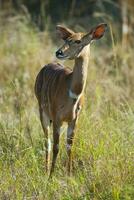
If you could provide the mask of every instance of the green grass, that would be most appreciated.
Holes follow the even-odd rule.
[[[58,155],[56,170],[52,180],[48,182],[48,178],[45,172],[44,159],[45,157],[43,133],[39,119],[37,102],[34,93],[34,80],[41,66],[53,60],[53,56],[55,49],[48,32],[40,33],[34,28],[24,19],[19,19],[11,18],[11,23],[7,19],[4,23],[0,22],[0,86],[0,182],[0,199],[28,199],[51,200],[55,199],[66,200],[133,200],[134,196],[134,168],[133,164],[134,160],[134,104],[133,100],[134,96],[133,85],[134,87],[133,48],[126,52],[122,50],[121,44],[115,44],[114,49],[110,46],[109,49],[102,47],[103,42],[95,48],[92,48],[85,99],[85,105],[80,116],[76,132],[73,150],[73,174],[70,178],[66,174],[66,159],[67,157],[65,149],[65,128],[61,136],[59,157]],[[73,64],[68,61],[66,65]]]

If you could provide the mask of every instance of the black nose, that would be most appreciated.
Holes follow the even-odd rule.
[[[56,56],[60,56],[59,55],[63,56],[63,54],[62,50],[58,50],[57,52],[56,50]]]

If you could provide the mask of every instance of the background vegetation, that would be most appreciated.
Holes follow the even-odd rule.
[[[133,1],[97,0],[72,0],[68,1],[54,0],[39,1],[35,0],[0,0],[0,199],[4,200],[11,199],[30,199],[47,200],[51,199],[68,200],[134,200],[134,167],[133,163],[134,159],[134,85],[134,61],[133,54],[134,50],[133,31],[134,26],[133,5]],[[44,157],[45,157],[43,133],[39,119],[37,102],[33,91],[35,78],[42,66],[51,61],[55,61],[59,62],[55,57],[55,51],[62,42],[55,36],[55,24],[60,23],[65,24],[77,31],[86,31],[100,22],[108,22],[109,28],[104,38],[94,44],[92,44],[87,87],[86,86],[85,105],[81,114],[76,133],[75,142],[73,149],[73,175],[70,177],[66,176],[66,164],[65,137],[66,126],[63,126],[60,145],[60,152],[58,157],[56,171],[52,180],[49,181],[44,169]],[[65,61],[65,66],[73,66],[73,61]]]

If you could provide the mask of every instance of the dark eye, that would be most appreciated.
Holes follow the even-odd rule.
[[[79,44],[80,42],[81,44],[81,40],[76,40],[75,43]]]

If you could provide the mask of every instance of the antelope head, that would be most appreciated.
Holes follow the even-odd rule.
[[[56,28],[58,34],[64,41],[65,42],[62,47],[57,50],[56,53],[56,57],[59,59],[74,59],[81,56],[81,54],[86,53],[84,52],[88,49],[83,47],[89,46],[92,41],[100,39],[104,34],[107,27],[107,24],[103,23],[101,24],[100,24],[91,30],[90,32],[86,33],[80,33],[82,32],[77,33],[67,28],[60,25],[57,25]]]

